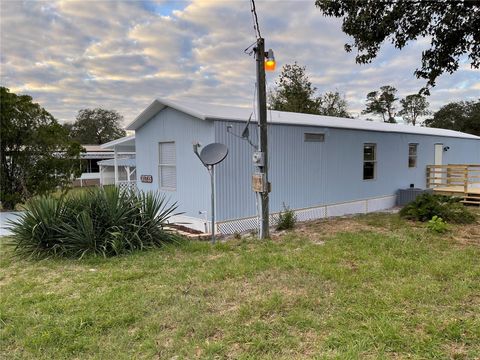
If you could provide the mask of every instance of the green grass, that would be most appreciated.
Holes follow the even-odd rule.
[[[321,359],[474,359],[480,356],[480,239],[476,240],[478,224],[467,227],[452,227],[453,231],[446,235],[431,234],[424,226],[405,222],[394,215],[382,214],[308,224],[295,231],[266,242],[253,239],[237,240],[212,246],[203,242],[186,242],[180,245],[114,258],[89,258],[78,261],[55,259],[33,262],[12,257],[12,250],[4,244],[1,249],[1,344],[4,359],[189,359],[193,358],[280,359],[316,358]]]

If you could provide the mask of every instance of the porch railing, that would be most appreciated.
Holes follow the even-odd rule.
[[[433,188],[434,192],[447,193],[454,195],[464,197],[464,202],[474,202],[476,203],[480,201],[480,164],[451,164],[447,165],[427,165],[427,179],[426,184],[427,188]]]

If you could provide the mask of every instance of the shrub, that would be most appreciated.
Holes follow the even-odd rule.
[[[453,223],[470,223],[475,221],[475,215],[468,210],[464,205],[460,203],[460,199],[448,196],[429,194],[422,194],[414,201],[404,207],[400,212],[400,216],[408,219],[421,221],[424,222],[430,220],[435,216],[440,217],[445,221]]]
[[[436,216],[433,216],[431,220],[429,220],[427,224],[427,228],[431,231],[438,233],[444,233],[448,231],[448,225],[442,218],[435,215]]]
[[[125,192],[113,187],[104,189],[97,188],[90,189],[86,192],[70,196],[57,198],[50,196],[33,199],[26,204],[26,212],[15,221],[11,223],[12,241],[18,253],[31,257],[62,256],[80,258],[87,254],[106,256],[111,256],[142,249],[160,246],[165,243],[174,241],[178,236],[164,228],[176,209],[176,204],[169,205],[164,196],[153,193],[143,193]]]
[[[293,229],[295,226],[297,219],[295,214],[293,210],[289,209],[284,203],[283,207],[283,211],[280,212],[276,229],[279,230],[286,230]]]

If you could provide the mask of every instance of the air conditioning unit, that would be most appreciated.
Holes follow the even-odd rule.
[[[400,189],[398,190],[397,199],[397,205],[400,206],[404,206],[413,201],[419,196],[425,193],[433,193],[433,189],[422,189],[411,187],[412,188],[404,189]]]

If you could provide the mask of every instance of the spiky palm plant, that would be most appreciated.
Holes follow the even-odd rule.
[[[98,189],[96,188],[79,195],[57,198],[45,197],[33,200],[27,205],[27,211],[18,219],[12,223],[12,240],[20,254],[38,257],[57,255],[80,258],[88,254],[107,256],[112,256],[137,250],[159,246],[165,243],[174,241],[179,238],[164,227],[175,213],[177,207],[176,203],[170,204],[164,195],[156,193],[146,193],[122,192],[115,188]]]

